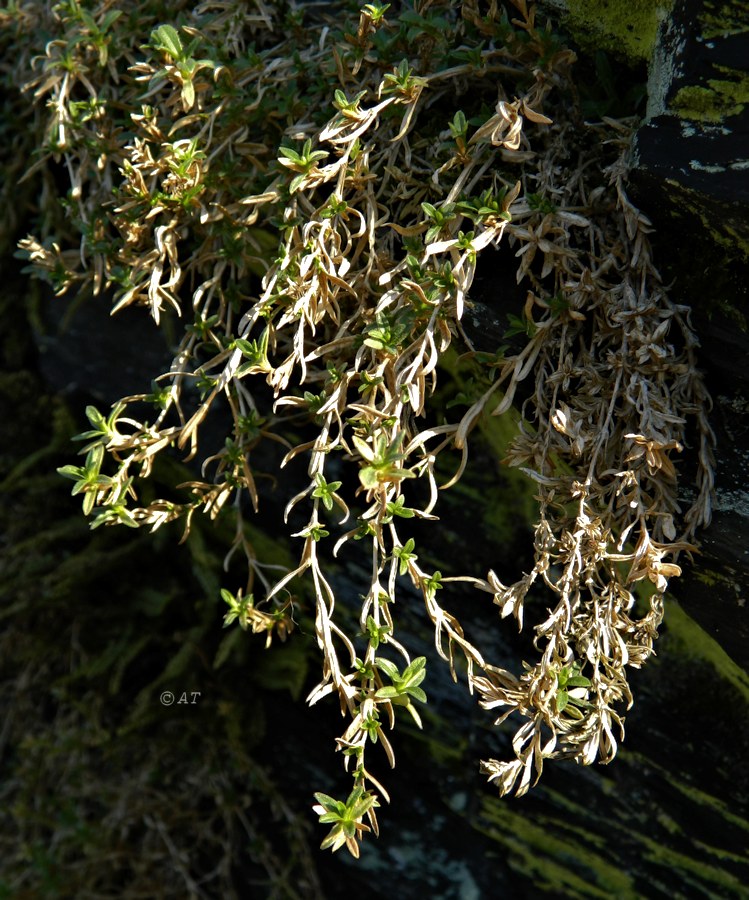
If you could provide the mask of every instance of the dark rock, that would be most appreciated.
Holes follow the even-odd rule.
[[[692,248],[705,250],[705,241],[717,244],[728,258],[749,259],[749,128],[749,10],[744,3],[717,4],[708,0],[680,0],[665,23],[650,68],[647,121],[637,133],[634,150],[636,164],[632,179],[636,189],[662,221],[665,214],[687,219],[685,230],[691,230]]]

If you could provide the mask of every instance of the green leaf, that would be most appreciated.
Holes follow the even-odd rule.
[[[84,476],[84,469],[73,465],[67,465],[56,469],[59,475],[78,481]]]
[[[340,815],[344,814],[347,806],[342,802],[324,793],[319,792],[314,794],[316,801],[328,812],[336,812]]]
[[[373,617],[368,615],[366,623],[366,632],[369,638],[369,642],[373,649],[377,650],[380,643],[384,641],[387,635],[391,630],[389,626],[378,626]]]
[[[105,16],[102,23],[102,31],[107,31],[111,26],[122,14],[122,10],[110,10]]]
[[[371,4],[367,4],[363,7],[363,11],[370,17],[373,23],[379,23],[380,21],[391,4],[387,3],[386,4],[372,3]]]
[[[413,551],[415,546],[415,542],[413,538],[409,538],[404,546],[394,548],[393,553],[393,557],[399,560],[399,574],[402,576],[406,574],[408,570],[408,566],[410,561],[418,559],[418,557]],[[388,512],[390,512],[390,504],[388,504]]]
[[[401,495],[394,501],[388,502],[386,506],[386,512],[391,516],[396,516],[404,518],[412,518],[415,516],[415,512],[412,508],[405,507],[405,498]],[[407,552],[410,552],[407,543],[406,548]]]
[[[419,687],[414,686],[408,688],[407,692],[412,698],[425,703],[427,700],[427,696],[423,689]]]
[[[465,115],[460,109],[455,115],[452,123],[449,123],[449,127],[452,135],[455,139],[464,137],[467,131],[467,123]]]
[[[435,571],[429,579],[424,579],[423,583],[427,593],[427,595],[433,597],[438,589],[442,589],[441,579],[442,577],[441,572]]]
[[[362,438],[357,435],[352,435],[352,442],[359,453],[366,461],[371,462],[376,458],[372,447]]]
[[[392,680],[399,680],[400,676],[398,668],[390,661],[379,657],[376,661],[376,666],[388,676]]]
[[[370,490],[376,488],[379,484],[378,471],[379,470],[371,466],[366,466],[359,470],[359,478],[362,485],[365,489]]]
[[[419,657],[413,660],[403,673],[402,678],[403,682],[413,686],[420,684],[423,680],[426,674],[425,670],[426,664],[426,657]]]
[[[311,496],[322,500],[325,509],[332,510],[334,499],[333,495],[342,485],[342,481],[336,481],[328,483],[322,475],[318,473],[316,476],[317,487],[312,492]]]
[[[421,718],[416,708],[412,703],[407,703],[406,709],[413,719],[418,728],[420,729],[423,727]]]
[[[510,326],[505,333],[504,337],[510,337],[519,334],[524,334],[529,337],[533,337],[535,333],[536,327],[532,321],[523,319],[511,313],[507,315]]]
[[[391,699],[398,696],[400,692],[398,690],[395,686],[387,686],[381,688],[376,691],[375,696],[376,699]]]
[[[79,11],[79,15],[82,22],[89,31],[93,33],[98,33],[99,30],[93,17],[86,10],[80,9]]]
[[[165,24],[157,27],[152,33],[151,39],[151,43],[154,48],[166,52],[176,60],[181,59],[183,55],[183,46],[181,40],[177,31],[170,25]]]
[[[289,147],[281,146],[279,149],[279,155],[293,162],[298,164],[302,164],[303,160],[302,158],[296,151]]]

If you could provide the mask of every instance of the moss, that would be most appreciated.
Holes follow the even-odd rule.
[[[708,236],[726,252],[724,260],[720,261],[716,254],[711,254],[711,269],[714,273],[721,265],[729,266],[735,257],[749,262],[749,230],[740,222],[731,220],[723,209],[723,215],[716,214],[716,210],[706,204],[701,193],[683,185],[673,179],[665,179],[670,188],[669,195],[675,216],[686,215],[700,222]]]
[[[482,830],[505,847],[510,854],[512,867],[531,874],[537,890],[575,898],[617,897],[621,900],[634,900],[638,895],[632,879],[584,844],[590,843],[592,836],[581,837],[579,830],[571,831],[566,821],[543,817],[530,818],[526,815],[512,812],[508,805],[488,796],[482,802],[480,818],[485,824]],[[573,860],[580,874],[569,867]]]
[[[730,3],[718,2],[714,0],[705,0],[703,10],[699,17],[702,37],[706,40],[718,37],[741,34],[749,32],[749,3],[744,0],[734,0]]]
[[[733,687],[743,699],[749,705],[749,676],[723,649],[713,638],[708,635],[677,603],[671,602],[667,605],[666,620],[670,637],[678,641],[682,646],[683,657],[698,659],[710,664],[722,679]]]
[[[501,466],[501,459],[506,454],[510,439],[517,432],[510,423],[497,423],[496,419],[487,423],[486,432],[483,423],[479,426],[480,435],[489,446],[492,464],[471,469],[471,476],[453,485],[444,497],[445,509],[470,506],[479,512],[483,526],[482,531],[486,541],[495,547],[513,543],[522,527],[531,528],[537,517],[537,509],[534,499],[534,483],[520,471]],[[494,430],[495,423],[507,432],[503,446],[487,439],[487,430]],[[483,441],[473,440],[472,453],[476,458],[481,454]]]
[[[641,827],[635,832],[627,831],[640,845],[639,855],[644,862],[654,864],[668,873],[668,883],[673,884],[674,873],[678,872],[682,892],[679,896],[697,896],[744,897],[743,882],[725,863],[737,863],[744,869],[746,859],[727,850],[692,838],[693,828],[687,835],[677,826],[678,832],[689,841],[687,851],[676,849],[664,838],[649,834]],[[627,752],[622,757],[638,773],[650,767],[660,779],[680,794],[692,806],[691,816],[715,823],[715,841],[721,840],[733,831],[741,832],[740,840],[749,829],[749,823],[731,810],[730,806],[714,796],[694,786],[673,772],[671,765],[661,766],[650,756]],[[661,811],[657,817],[658,824],[668,832],[671,824]],[[697,847],[704,852],[698,855],[692,851]],[[624,830],[620,825],[617,830]]]
[[[708,79],[706,85],[691,85],[681,88],[674,97],[670,105],[673,112],[688,120],[715,124],[722,123],[725,119],[741,114],[749,101],[749,74],[743,71],[720,66],[714,68],[724,77]]]
[[[734,306],[731,301],[724,297],[718,297],[714,304],[715,308],[735,324],[741,331],[746,332],[749,330],[749,325],[745,314]]]
[[[633,62],[649,61],[654,48],[660,23],[672,9],[673,0],[569,0],[569,12],[566,23],[582,46],[610,51]]]
[[[448,768],[456,772],[460,772],[469,752],[469,739],[467,735],[462,736],[454,731],[448,718],[433,709],[431,705],[427,705],[419,712],[426,727],[420,729],[408,721],[403,724],[403,732],[411,741],[410,753],[418,756],[421,763],[427,758],[431,763]]]
[[[726,824],[749,835],[749,822],[744,818],[734,813],[731,808],[714,796],[677,777],[667,769],[662,769],[659,773],[665,780],[687,799],[696,805],[720,816]],[[710,852],[717,853],[723,852],[713,847]]]
[[[655,246],[662,261],[661,270],[665,282],[674,281],[676,292],[695,309],[701,327],[708,327],[709,321],[717,314],[725,316],[737,330],[746,332],[749,327],[749,228],[746,223],[731,217],[742,211],[672,179],[667,179],[664,195],[668,202],[664,209],[671,218],[670,222],[666,220]]]
[[[565,897],[584,898],[604,896],[628,899],[642,896],[642,886],[610,856],[611,846],[630,847],[634,843],[637,854],[653,882],[674,885],[676,872],[683,892],[677,895],[742,896],[740,879],[721,864],[743,862],[729,851],[695,841],[705,852],[699,857],[671,846],[670,838],[690,841],[679,824],[663,810],[642,820],[632,805],[620,817],[598,818],[596,811],[573,802],[567,794],[546,789],[564,816],[532,816],[515,812],[506,804],[488,796],[483,800],[479,816],[480,828],[508,851],[512,868],[532,874],[537,891]],[[668,769],[655,765],[658,776],[696,806],[695,815],[701,811],[718,815],[727,825],[746,831],[749,827],[745,820],[733,814],[723,802],[674,776]],[[621,760],[639,774],[635,775],[639,782],[642,770],[654,766],[654,759],[625,751]],[[648,834],[643,826],[647,820],[650,829],[656,821],[662,835]],[[592,827],[587,832],[571,823],[587,820]],[[593,830],[600,825],[600,835]]]
[[[641,834],[641,840],[644,847],[643,859],[661,864],[668,872],[678,871],[682,877],[684,888],[702,891],[709,890],[709,896],[714,896],[713,890],[718,888],[721,892],[720,896],[743,896],[743,890],[738,878],[727,872],[723,871],[721,867],[707,864],[686,853],[681,853],[665,846],[660,842]]]

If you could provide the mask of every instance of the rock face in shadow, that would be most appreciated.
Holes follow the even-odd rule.
[[[691,230],[694,247],[698,234],[703,250],[712,243],[730,258],[749,258],[749,182],[745,176],[749,168],[749,75],[746,62],[749,55],[749,14],[744,3],[715,3],[709,0],[680,0],[661,30],[661,36],[650,67],[648,119],[637,135],[634,148],[636,163],[634,182],[643,197],[648,197],[654,211],[681,219],[683,230]]]
[[[744,3],[718,3],[713,0],[679,0],[663,26],[650,68],[648,118],[637,134],[634,145],[633,195],[652,219],[656,229],[655,245],[666,282],[673,282],[672,296],[692,307],[694,323],[702,344],[700,358],[715,405],[711,421],[718,440],[715,510],[711,527],[702,535],[702,552],[689,576],[673,588],[684,609],[709,632],[745,671],[749,662],[749,618],[745,598],[748,590],[749,564],[746,541],[749,511],[746,490],[746,465],[749,454],[746,411],[749,386],[749,333],[747,329],[749,258],[749,80],[746,63],[749,58],[749,11]]]

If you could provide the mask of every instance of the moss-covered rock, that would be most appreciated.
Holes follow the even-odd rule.
[[[546,4],[561,9],[564,24],[578,44],[587,51],[603,49],[633,64],[650,61],[656,45],[661,24],[673,8],[673,0],[555,0]]]
[[[715,65],[716,77],[706,79],[704,84],[698,84],[681,87],[676,93],[670,103],[671,110],[681,118],[696,122],[717,124],[742,113],[749,101],[749,73],[726,66]]]
[[[636,162],[635,181],[643,198],[650,198],[657,225],[663,227],[667,216],[676,217],[676,226],[686,256],[707,259],[717,272],[749,260],[749,192],[745,173],[749,167],[749,80],[744,63],[749,56],[749,8],[744,2],[717,4],[708,0],[686,0],[675,9],[662,35],[653,63],[649,85],[649,119],[637,134],[635,146]]]

